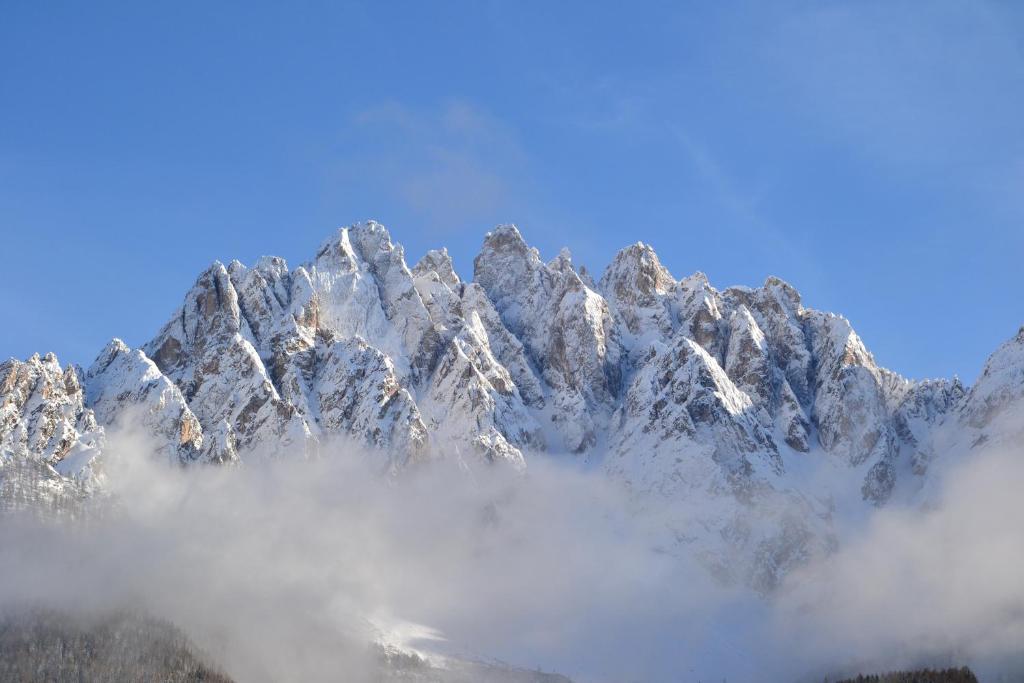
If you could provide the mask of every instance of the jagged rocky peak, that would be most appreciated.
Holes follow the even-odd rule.
[[[416,289],[435,323],[449,329],[456,329],[462,326],[463,319],[462,300],[463,284],[454,269],[453,262],[446,249],[429,251],[416,265],[412,271]]]
[[[461,450],[467,446],[471,452],[489,462],[507,462],[518,468],[525,467],[525,461],[518,446],[543,447],[537,424],[527,409],[508,370],[498,363],[490,351],[486,339],[481,336],[479,325],[470,325],[462,329],[447,346],[422,401],[423,409],[442,450],[451,450],[460,459],[472,454]]]
[[[263,256],[249,269],[236,260],[227,267],[230,278],[237,295],[240,312],[254,340],[264,353],[271,353],[282,341],[281,337],[303,333],[299,326],[308,326],[315,317],[315,307],[311,299],[308,275],[302,268],[294,274],[290,273],[286,262],[283,258]]]
[[[446,248],[438,250],[431,250],[426,253],[413,269],[413,274],[418,277],[425,276],[431,273],[435,274],[440,282],[449,287],[452,291],[456,291],[460,288],[461,280],[455,271],[453,262]]]
[[[480,253],[474,259],[474,281],[482,287],[512,332],[520,336],[532,337],[537,320],[536,312],[546,306],[552,287],[550,272],[541,261],[538,250],[528,246],[515,225],[503,225],[486,234]]]
[[[196,282],[182,306],[154,339],[143,347],[144,353],[154,361],[161,372],[178,387],[192,411],[204,427],[214,427],[225,419],[231,424],[239,449],[269,452],[296,447],[303,449],[316,442],[308,425],[292,403],[282,399],[257,348],[259,342],[241,308],[238,294],[227,268],[216,261]]]
[[[85,406],[80,370],[72,364],[62,368],[53,352],[41,357],[36,353],[25,361],[10,359],[0,364],[0,460],[34,460],[53,468],[62,475],[88,481],[101,474],[93,467],[102,447],[104,439],[103,429],[98,426],[92,411]]]
[[[351,244],[359,255],[364,261],[371,262],[379,260],[399,262],[404,266],[404,248],[399,244],[393,243],[389,232],[383,225],[374,220],[369,220],[341,229],[346,231]]]
[[[204,451],[204,439],[202,426],[189,407],[179,388],[139,349],[132,349],[119,339],[114,338],[103,350],[85,374],[86,402],[101,424],[139,431],[142,438],[151,439],[157,452],[173,461],[184,463],[204,459],[224,460],[222,455]]]
[[[516,253],[527,256],[533,254],[539,263],[540,258],[538,249],[529,247],[523,238],[517,226],[513,224],[501,224],[485,234],[481,255],[487,252],[504,253]]]
[[[678,284],[666,268],[662,265],[653,249],[640,241],[619,251],[602,276],[599,286],[628,335],[646,341],[664,338],[672,334],[675,326],[674,299]],[[638,341],[633,341],[632,346],[639,346]]]
[[[624,481],[641,496],[658,495],[685,502],[693,512],[692,518],[665,521],[682,544],[695,544],[698,556],[711,557],[721,552],[724,538],[742,545],[775,545],[770,540],[757,537],[768,528],[763,523],[754,532],[745,516],[755,509],[771,510],[774,506],[763,502],[780,487],[784,471],[782,459],[769,433],[761,425],[748,396],[735,386],[710,354],[692,339],[680,335],[671,346],[651,350],[649,360],[638,370],[613,419],[615,424],[603,468],[612,476]],[[716,573],[746,574],[738,558],[716,560]],[[778,553],[766,547],[763,553],[773,556]]]
[[[787,282],[775,276],[768,276],[765,281],[762,290],[792,314],[798,314],[802,309],[802,303],[800,294],[794,287]]]
[[[977,429],[988,427],[998,416],[1005,414],[1012,407],[1019,406],[1024,396],[1024,327],[1021,327],[1015,336],[1004,343],[989,357],[978,379],[965,398],[961,412],[961,421],[968,426]],[[1024,433],[1024,414],[1014,414],[1013,419],[1016,423],[1014,431]]]
[[[547,265],[553,271],[566,274],[571,273],[578,278],[578,274],[575,269],[573,263],[571,250],[568,247],[562,246],[558,253]],[[581,284],[584,284],[581,278],[580,280]]]
[[[385,227],[376,221],[371,220],[338,229],[336,236],[324,242],[313,265],[343,272],[366,271],[376,282],[378,286],[392,291],[382,292],[381,303],[385,306],[393,302],[389,296],[406,290],[412,274],[405,261],[403,246],[392,242],[390,234]]]
[[[332,343],[319,353],[310,395],[317,426],[326,434],[353,436],[358,441],[383,450],[388,458],[385,468],[395,470],[407,463],[426,458],[428,434],[413,396],[401,383],[391,358],[358,337]]]
[[[879,367],[845,318],[804,308],[797,290],[777,277],[769,277],[761,288],[731,287],[718,293],[701,273],[680,281],[680,320],[682,333],[692,337],[720,364],[737,387],[750,398],[763,426],[781,435],[780,441],[796,452],[808,452],[812,432],[825,452],[853,466],[870,464],[863,495],[879,501],[891,493],[902,442],[896,423],[896,409],[907,381]]]
[[[893,462],[903,444],[926,451],[924,434],[959,400],[956,388],[916,385],[878,367],[846,319],[805,308],[796,289],[779,278],[768,277],[761,287],[716,290],[700,271],[677,282],[649,245],[638,242],[619,251],[596,285],[575,268],[567,248],[546,263],[515,226],[503,225],[488,233],[474,262],[474,282],[462,282],[446,249],[431,250],[410,270],[400,247],[381,224],[371,221],[342,228],[322,244],[313,261],[292,271],[283,259],[265,256],[252,266],[216,262],[200,275],[178,311],[152,341],[135,351],[118,342],[107,348],[88,373],[88,401],[108,424],[127,409],[143,406],[169,450],[187,450],[189,458],[207,458],[213,432],[230,435],[232,453],[283,440],[311,442],[336,433],[355,434],[376,445],[403,443],[422,450],[440,433],[467,443],[508,444],[509,448],[588,450],[615,429],[606,420],[623,402],[625,383],[682,338],[692,339],[750,405],[745,410],[777,444],[802,453],[812,449],[814,435],[824,451],[851,464]],[[1006,382],[983,397],[984,381],[972,391],[975,405],[1001,402]],[[333,396],[353,410],[320,412],[323,396]],[[984,409],[974,408],[969,419],[984,424]],[[348,342],[366,345],[358,354]]]
[[[721,293],[717,303],[722,310],[734,310],[741,306],[746,308],[768,336],[778,338],[781,343],[793,350],[797,347],[808,346],[799,329],[807,313],[802,305],[800,296],[796,289],[779,278],[772,276],[767,278],[762,287],[756,288],[737,286],[729,287]]]
[[[708,351],[712,356],[720,357],[722,351],[720,341],[720,323],[723,317],[721,309],[721,295],[710,283],[706,275],[699,271],[679,281],[679,307],[678,316],[683,333],[693,339]]]
[[[390,234],[384,226],[373,220],[366,221],[338,228],[334,234],[322,243],[316,255],[316,262],[322,264],[334,263],[346,270],[358,269],[361,264],[375,259],[378,251],[392,252],[395,248],[391,241]]]
[[[600,287],[607,296],[613,296],[620,301],[627,301],[637,297],[648,297],[667,294],[677,285],[676,281],[663,265],[652,247],[642,242],[638,242],[619,251],[605,271],[601,279]]]
[[[920,476],[924,475],[936,455],[932,435],[938,425],[942,423],[948,415],[954,414],[963,401],[966,392],[964,387],[957,377],[952,380],[940,379],[917,381],[904,380],[906,386],[905,390],[899,397],[897,407],[894,414],[894,425],[899,438],[911,451],[911,468],[914,474]]]
[[[343,338],[360,336],[387,353],[395,362],[401,375],[412,374],[414,380],[419,380],[424,364],[429,362],[436,340],[430,315],[414,283],[412,273],[404,261],[404,251],[400,245],[393,244],[386,229],[374,220],[340,229],[335,237],[324,243],[315,260],[308,268],[314,292],[319,305],[320,325]]]
[[[811,338],[814,363],[814,400],[812,416],[817,429],[819,442],[828,453],[854,467],[870,465],[861,490],[865,498],[879,504],[888,499],[895,487],[901,450],[901,442],[895,424],[890,393],[894,386],[894,374],[880,369],[846,319],[836,315],[807,310],[804,322]]]
[[[846,319],[836,315],[813,312],[808,318],[808,326],[812,331],[812,352],[816,362],[816,376],[814,386],[814,415],[820,442],[825,449],[842,457],[853,465],[857,465],[871,457],[877,447],[889,452],[894,446],[887,438],[887,404],[879,371],[873,359]]]
[[[621,388],[622,371],[621,362],[622,348],[615,322],[603,296],[586,285],[573,268],[569,254],[563,253],[548,264],[543,263],[537,250],[528,246],[515,226],[501,226],[485,236],[483,247],[474,262],[474,281],[482,287],[507,328],[521,341],[529,360],[538,370],[552,398],[550,421],[561,435],[564,448],[578,452],[590,447],[597,442],[599,425],[610,413]]]
[[[493,398],[469,402],[469,408],[447,416],[446,434],[464,444],[480,446],[486,459],[508,456],[521,461],[522,455],[508,440],[527,442],[537,430],[509,373],[515,372],[533,401],[542,403],[542,393],[500,319],[475,287],[468,297],[474,313],[470,322],[462,317],[461,289],[447,252],[432,252],[414,273],[406,267],[401,247],[392,243],[384,227],[372,222],[344,228],[323,244],[314,262],[289,274],[285,261],[266,256],[250,269],[235,261],[226,270],[231,282],[219,283],[220,270],[202,276],[187,300],[207,303],[211,283],[220,284],[232,315],[237,307],[237,324],[216,327],[220,335],[191,335],[182,321],[190,318],[187,310],[177,315],[150,346],[161,349],[172,338],[192,361],[166,370],[188,399],[206,432],[225,434],[220,460],[264,446],[280,446],[304,440],[315,445],[321,438],[345,434],[382,450],[394,469],[427,456],[430,438],[415,397],[419,392],[452,410],[468,376],[480,376],[480,395]],[[447,349],[454,349],[456,334],[460,353],[471,361],[466,365],[440,363]],[[511,370],[494,359],[490,346],[492,336]],[[218,313],[206,304],[198,308],[212,318]],[[446,386],[449,396],[438,396],[435,389]],[[462,415],[464,425],[455,429],[455,415]],[[459,368],[450,378],[443,375],[451,368]],[[238,305],[230,307],[231,291]]]
[[[736,542],[761,559],[740,572],[770,583],[817,541],[825,542],[830,491],[807,490],[807,472],[820,465],[849,469],[849,491],[876,505],[922,487],[940,453],[936,434],[949,429],[969,447],[997,437],[1024,437],[1003,424],[1024,406],[1024,329],[992,355],[979,381],[968,391],[957,381],[913,382],[879,367],[847,319],[805,307],[796,288],[772,276],[761,287],[716,289],[700,271],[677,282],[649,245],[639,242],[618,251],[597,285],[566,249],[546,263],[515,226],[502,225],[487,234],[473,265],[473,281],[462,281],[446,249],[428,251],[412,270],[384,227],[372,221],[341,228],[320,246],[312,261],[291,270],[283,258],[263,257],[253,265],[214,263],[200,274],[173,315],[151,341],[136,350],[114,339],[86,372],[62,367],[52,355],[0,364],[0,491],[6,491],[14,463],[31,463],[19,481],[99,478],[106,439],[125,423],[141,430],[171,461],[222,463],[280,453],[316,454],[335,438],[367,445],[384,472],[439,458],[525,467],[541,452],[575,452],[638,492],[679,498],[701,510],[693,526],[672,529],[679,539],[704,538],[718,567],[730,566],[730,553],[716,555],[716,544]],[[743,509],[763,510],[765,500],[783,515],[753,521]]]
[[[156,337],[144,347],[144,351],[165,372],[177,370],[186,366],[197,351],[201,351],[212,337],[238,333],[241,329],[241,319],[237,295],[227,269],[220,261],[216,261],[200,275],[186,297],[182,306]]]
[[[725,356],[724,369],[734,384],[750,397],[754,404],[767,409],[771,400],[773,375],[766,337],[747,307],[741,305],[730,314],[729,322],[728,345]]]
[[[468,283],[464,288],[461,302],[466,322],[474,328],[478,337],[486,339],[488,347],[498,362],[508,370],[524,402],[532,408],[541,409],[545,406],[545,391],[542,383],[529,360],[522,342],[505,326],[483,288],[478,283]]]

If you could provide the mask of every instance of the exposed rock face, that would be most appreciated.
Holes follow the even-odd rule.
[[[368,444],[382,449],[389,458],[388,469],[395,470],[423,455],[427,444],[427,431],[412,395],[401,385],[393,363],[387,355],[358,338],[331,343],[318,354],[315,377],[311,394],[319,429],[328,434],[351,434]]]
[[[501,226],[485,237],[483,248],[474,263],[474,279],[483,288],[506,328],[520,340],[528,358],[547,386],[551,409],[551,419],[566,449],[575,452],[586,450],[597,442],[599,426],[611,412],[621,386],[621,349],[611,312],[604,298],[588,286],[575,271],[567,254],[563,253],[547,265],[542,262],[536,249],[528,247],[515,226]]]
[[[103,430],[97,424],[94,414],[85,404],[80,371],[72,365],[62,368],[53,353],[42,357],[36,354],[24,362],[11,359],[0,365],[0,458],[3,462],[23,460],[37,461],[65,476],[81,480],[92,480],[100,475],[95,461],[103,445]]]
[[[53,354],[41,357],[37,353],[26,361],[8,360],[0,365],[0,510],[40,509],[62,513],[75,510],[79,501],[102,485],[104,479],[100,456],[104,443],[104,429],[97,425],[93,412],[85,406],[80,371],[71,365],[62,368]]]
[[[618,324],[624,344],[629,348],[643,352],[645,345],[657,340],[663,340],[672,335],[677,323],[673,299],[679,285],[668,271],[663,267],[653,249],[649,245],[639,242],[620,251],[606,270],[600,281],[600,289],[605,295]]]
[[[127,423],[147,434],[162,455],[180,463],[241,461],[284,453],[317,454],[337,436],[357,440],[379,455],[382,471],[397,472],[413,463],[448,457],[472,466],[496,462],[522,469],[536,452],[577,452],[641,494],[704,502],[701,525],[760,558],[745,574],[763,586],[827,537],[828,492],[804,490],[794,472],[826,464],[847,470],[858,494],[873,505],[921,488],[941,445],[935,441],[944,426],[983,444],[1006,414],[1024,406],[1024,329],[994,354],[977,384],[968,391],[957,381],[910,381],[878,366],[846,319],[804,307],[796,289],[772,276],[760,288],[715,289],[701,272],[677,281],[649,246],[639,242],[618,252],[598,283],[564,251],[546,264],[514,226],[501,226],[486,235],[469,283],[460,278],[446,250],[429,251],[412,269],[383,226],[370,222],[343,228],[322,244],[312,261],[291,271],[283,259],[265,257],[251,267],[216,262],[201,274],[181,305],[155,338],[137,350],[113,340],[84,374],[47,356],[0,364],[0,448],[4,462],[35,462],[59,477],[95,479],[106,427]],[[770,524],[752,521],[743,511],[767,506],[779,511]]]
[[[314,439],[305,421],[294,405],[282,399],[256,347],[260,344],[239,304],[239,297],[227,268],[217,261],[202,275],[187,296],[184,304],[153,341],[144,346],[144,351],[170,380],[178,386],[192,410],[203,425],[214,425],[226,420],[232,426],[239,448],[265,454],[281,447],[307,447]]]
[[[374,221],[340,230],[337,237],[324,243],[309,270],[314,292],[319,303],[320,327],[332,330],[341,338],[359,336],[379,348],[395,361],[401,376],[416,380],[429,368],[433,339],[433,322],[413,282],[412,273],[405,264],[403,247],[393,245],[385,228]]]
[[[913,463],[917,470],[928,473],[938,465],[956,461],[980,449],[1017,449],[1024,440],[1024,327],[1016,335],[1000,346],[989,358],[975,384],[967,391],[957,379],[952,381],[936,380],[925,384],[927,389],[909,397],[901,408],[917,445]]]
[[[895,416],[896,430],[902,442],[914,450],[914,469],[916,474],[924,474],[927,467],[927,461],[932,457],[930,439],[932,430],[961,403],[965,394],[963,386],[958,379],[951,380],[927,380],[910,384],[905,396],[900,400]]]
[[[204,454],[203,431],[199,421],[192,412],[180,391],[141,350],[132,350],[120,340],[114,339],[109,343],[86,373],[86,403],[101,424],[140,427],[157,441],[157,451],[171,459],[185,463],[201,459]]]
[[[757,469],[781,470],[781,464],[776,447],[759,423],[754,405],[749,396],[740,391],[703,347],[687,337],[680,337],[674,345],[654,352],[652,357],[636,375],[616,416],[608,466],[625,474],[638,467],[643,488],[663,486],[667,467],[656,462],[659,458],[673,462],[682,469],[707,468],[714,486],[742,491],[749,483],[751,474]],[[670,480],[675,486],[702,487],[707,484],[693,475]],[[698,460],[691,465],[686,463],[687,458]]]
[[[1024,326],[1015,336],[997,349],[987,361],[980,377],[968,393],[960,411],[959,420],[963,425],[978,430],[989,426],[998,418],[1012,409],[1019,409],[1024,395]]]
[[[482,287],[475,283],[471,283],[464,286],[462,293],[462,306],[465,318],[478,332],[479,337],[486,338],[487,344],[496,360],[507,369],[524,403],[531,408],[542,409],[545,405],[545,389],[526,353],[523,343],[507,329]]]

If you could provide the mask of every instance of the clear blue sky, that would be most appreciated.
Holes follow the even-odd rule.
[[[253,261],[261,254],[279,254],[298,266],[336,226],[371,217],[386,223],[413,263],[428,248],[447,245],[465,277],[487,228],[514,221],[547,258],[567,244],[578,261],[599,272],[618,248],[637,240],[650,241],[676,277],[703,269],[715,285],[758,284],[774,273],[801,289],[806,305],[846,314],[881,363],[909,376],[976,376],[986,356],[1024,322],[1024,5],[1015,2],[575,3],[564,2],[168,3],[47,3],[5,0],[0,7],[0,305],[0,356],[25,357],[38,349],[87,365],[111,335],[140,345],[171,315],[197,274],[213,259]]]

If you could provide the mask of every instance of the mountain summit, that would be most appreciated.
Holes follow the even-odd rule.
[[[446,250],[430,251],[412,269],[384,226],[372,221],[340,229],[323,243],[311,261],[292,270],[281,258],[265,257],[252,266],[215,262],[200,276],[155,338],[135,350],[114,339],[87,370],[61,366],[53,355],[0,364],[0,448],[6,505],[70,487],[83,495],[102,486],[106,429],[128,423],[151,438],[160,456],[182,464],[247,462],[283,454],[318,455],[333,436],[354,439],[378,455],[379,470],[396,474],[413,464],[452,459],[469,468],[496,465],[521,470],[546,454],[567,453],[627,484],[639,497],[654,495],[700,503],[701,514],[675,531],[679,540],[727,536],[759,560],[742,571],[742,578],[766,587],[817,543],[828,545],[829,519],[842,493],[809,485],[808,470],[834,470],[864,505],[882,505],[894,497],[910,499],[923,489],[937,455],[935,435],[940,428],[970,436],[965,449],[1000,436],[991,429],[1003,412],[1021,407],[1024,391],[1024,330],[994,353],[977,385],[968,390],[956,380],[911,381],[878,366],[846,318],[805,307],[795,288],[772,276],[759,288],[714,289],[702,273],[676,280],[649,245],[639,242],[620,250],[597,283],[565,251],[547,263],[513,225],[500,226],[485,236],[470,282],[461,281]],[[753,524],[742,511],[767,500],[778,500],[779,517]]]

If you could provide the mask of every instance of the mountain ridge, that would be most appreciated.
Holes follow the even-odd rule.
[[[213,261],[155,337],[134,350],[115,338],[88,368],[62,367],[53,355],[0,363],[0,462],[34,461],[80,488],[102,487],[104,431],[128,421],[151,437],[160,456],[182,464],[243,462],[286,452],[314,456],[333,437],[351,438],[380,454],[378,469],[395,475],[412,464],[450,458],[470,468],[493,462],[520,470],[545,453],[570,453],[645,495],[706,501],[707,514],[674,530],[682,539],[705,533],[739,539],[747,551],[773,556],[745,579],[772,586],[796,553],[792,544],[828,546],[830,505],[820,491],[806,489],[793,472],[822,464],[846,470],[866,505],[882,505],[895,496],[907,501],[926,488],[938,429],[975,433],[968,449],[990,440],[989,424],[1024,396],[1024,330],[997,350],[972,388],[956,380],[910,380],[879,366],[845,317],[805,307],[797,290],[773,275],[758,288],[715,289],[702,272],[676,280],[650,246],[639,241],[620,250],[596,282],[565,250],[546,263],[513,224],[486,233],[469,282],[461,280],[446,249],[430,251],[411,267],[385,227],[371,221],[343,227],[322,243],[312,260],[292,270],[278,257],[261,257],[253,266]],[[785,511],[772,528],[756,532],[744,508],[772,500]]]

